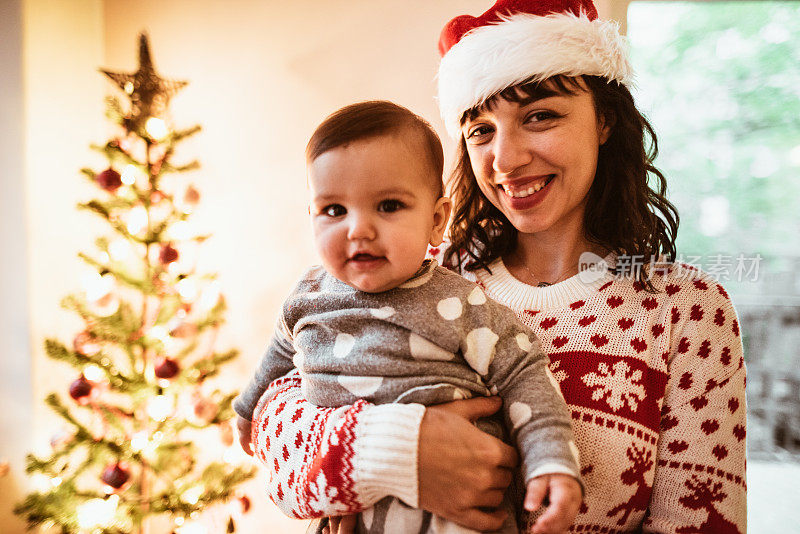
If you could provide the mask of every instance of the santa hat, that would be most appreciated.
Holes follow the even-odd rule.
[[[478,17],[463,15],[451,20],[443,29],[439,43],[439,51],[442,56],[438,76],[438,96],[441,115],[451,136],[458,137],[463,113],[504,89],[525,82],[541,81],[555,75],[594,75],[629,86],[633,77],[627,54],[627,41],[620,35],[617,22],[598,19],[592,0],[498,0],[490,9]]]

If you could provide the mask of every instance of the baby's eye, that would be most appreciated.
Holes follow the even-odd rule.
[[[395,199],[388,199],[380,202],[378,206],[378,211],[382,212],[391,213],[395,212],[401,209],[406,206],[400,201]]]
[[[329,217],[338,217],[346,214],[346,209],[342,206],[338,204],[333,204],[325,207],[321,210],[321,214],[323,214]]]

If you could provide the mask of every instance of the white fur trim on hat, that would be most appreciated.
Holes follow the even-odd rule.
[[[498,23],[478,27],[464,35],[441,59],[438,76],[438,96],[440,112],[449,134],[456,139],[460,132],[460,121],[464,112],[480,104],[502,90],[525,81],[540,81],[559,74],[571,76],[586,75],[600,76],[630,86],[632,79],[632,70],[627,57],[628,42],[619,32],[617,22],[602,19],[591,20],[584,14],[561,13],[541,16],[520,13],[504,18]]]

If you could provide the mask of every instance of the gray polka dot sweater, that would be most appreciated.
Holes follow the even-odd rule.
[[[557,384],[547,366],[548,361],[532,331],[518,320],[512,311],[488,298],[477,285],[429,260],[420,274],[395,289],[374,294],[358,291],[327,273],[322,267],[314,267],[305,274],[284,303],[274,335],[251,382],[234,403],[235,411],[248,420],[269,383],[296,368],[301,372],[304,397],[317,406],[336,407],[351,404],[360,399],[379,404],[400,402],[430,405],[480,395],[501,395],[506,428],[521,457],[521,472],[525,480],[547,473],[566,473],[579,479],[577,450],[573,442],[569,415]]]

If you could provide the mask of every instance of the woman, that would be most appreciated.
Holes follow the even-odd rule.
[[[511,308],[539,337],[570,409],[586,487],[584,501],[571,532],[745,532],[745,369],[737,317],[725,290],[705,274],[674,262],[677,212],[665,198],[665,179],[652,165],[656,145],[652,129],[636,109],[627,86],[631,77],[623,42],[614,25],[599,20],[590,1],[501,0],[480,17],[457,17],[446,26],[440,42],[439,102],[448,131],[461,140],[452,185],[456,209],[445,261],[482,286],[488,295]],[[257,455],[271,467],[270,497],[287,513],[299,517],[347,515],[389,494],[474,529],[491,531],[502,523],[502,512],[488,508],[488,498],[508,486],[515,459],[513,449],[475,429],[470,422],[498,410],[497,399],[474,399],[428,408],[412,405],[371,406],[364,402],[336,410],[317,409],[303,400],[296,375],[274,382],[254,420],[253,440]],[[549,532],[546,511],[535,532]],[[652,138],[652,154],[645,149],[646,137]]]

